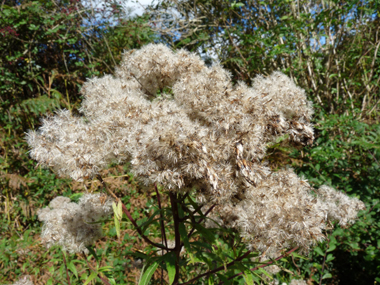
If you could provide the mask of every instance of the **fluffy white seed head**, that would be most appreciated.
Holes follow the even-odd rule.
[[[59,245],[65,250],[71,253],[78,252],[88,252],[86,246],[91,245],[93,242],[102,237],[101,223],[96,223],[109,216],[112,212],[112,200],[100,194],[85,194],[80,198],[79,203],[70,202],[69,198],[59,196],[52,200],[48,207],[39,210],[38,215],[39,220],[44,223],[41,238],[48,248],[54,245]]]
[[[12,284],[13,285],[33,285],[33,283],[30,276],[26,275],[26,276],[21,277],[19,280]]]
[[[346,226],[352,223],[356,217],[358,211],[364,209],[364,203],[358,199],[349,197],[343,193],[332,188],[324,185],[318,189],[318,196],[327,207],[328,211],[328,219],[332,221],[337,221],[342,226]]]
[[[291,285],[308,285],[308,283],[304,280],[292,279],[290,283],[288,284]]]
[[[126,52],[115,77],[107,76],[92,79],[85,83],[82,89],[84,99],[81,110],[83,117],[75,117],[68,111],[60,111],[53,117],[47,117],[38,131],[28,133],[28,142],[32,148],[31,155],[42,165],[52,167],[61,175],[67,175],[76,180],[83,180],[93,176],[112,162],[130,161],[134,173],[147,184],[158,183],[171,190],[185,192],[196,187],[198,191],[198,200],[205,204],[217,204],[214,213],[214,221],[222,221],[222,225],[238,229],[252,248],[273,253],[283,248],[297,245],[306,250],[317,241],[323,238],[322,231],[329,220],[337,220],[344,226],[352,221],[364,204],[332,189],[324,187],[315,195],[309,184],[288,168],[274,173],[262,161],[266,153],[266,145],[286,134],[291,142],[300,146],[311,144],[314,138],[313,130],[310,120],[313,113],[312,104],[306,99],[305,92],[283,73],[276,72],[267,77],[259,76],[253,80],[252,88],[242,83],[232,85],[230,73],[217,64],[208,68],[198,56],[183,50],[174,52],[162,44],[150,44],[141,49]],[[46,210],[40,212],[41,219],[46,219],[50,212]],[[56,208],[63,213],[66,209]]]

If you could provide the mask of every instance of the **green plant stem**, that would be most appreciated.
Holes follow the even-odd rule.
[[[126,207],[116,195],[110,190],[105,182],[99,174],[97,177],[97,178],[104,186],[109,193],[118,201],[122,204],[122,209],[128,218],[132,223],[136,230],[143,239],[148,243],[156,247],[166,250],[168,250],[169,249],[165,246],[155,243],[145,236],[130,213]]]
[[[112,285],[109,282],[108,278],[106,277],[101,276],[99,272],[92,267],[88,261],[86,256],[83,252],[83,256],[87,263],[87,264],[91,271],[96,272],[98,277],[102,280],[103,283],[107,285]]]
[[[165,243],[164,244],[167,248],[167,241],[165,229],[164,224],[164,217],[162,212],[160,212],[160,216],[161,220],[160,219],[161,232],[162,238]],[[160,210],[162,209],[161,205],[161,201],[160,196],[157,185],[155,183],[155,188],[157,200],[158,206]]]
[[[175,285],[179,284],[179,273],[180,273],[179,269],[179,265],[181,246],[181,242],[179,229],[179,225],[180,221],[179,220],[179,216],[177,200],[177,194],[169,191],[169,195],[171,203],[173,218],[174,222],[175,240],[175,246],[174,251],[176,256],[175,265],[175,269],[176,271],[173,283],[171,284]]]
[[[144,235],[140,228],[137,224],[135,220],[133,218],[130,213],[127,209],[123,203],[122,204],[122,209],[123,211],[131,222],[141,237],[148,243],[156,247],[166,250],[168,250],[169,249],[165,246],[155,243],[149,239],[149,238]]]
[[[68,271],[67,264],[65,256],[65,253],[63,252],[62,251],[64,264],[65,265],[66,273],[68,284],[69,285],[71,285],[70,279]]]
[[[323,277],[323,273],[325,268],[326,260],[327,252],[329,248],[329,247],[328,245],[325,251],[323,259],[322,268],[320,276],[319,285],[323,284],[322,283]]]
[[[159,244],[152,241],[146,236],[144,234],[139,227],[134,219],[133,219],[131,214],[127,209],[123,203],[121,203],[122,208],[124,213],[132,223],[136,230],[143,239],[148,243],[156,247],[167,250],[169,249],[166,246],[162,245]]]
[[[213,210],[216,205],[215,203],[214,205],[213,205],[208,209],[204,215],[205,217]],[[194,226],[189,233],[188,236],[189,239],[195,230]],[[205,218],[201,218],[198,222],[199,225],[204,219]]]
[[[161,232],[162,242],[167,248],[167,242],[165,230],[164,223],[164,217],[162,212],[160,212],[160,220]],[[158,189],[156,182],[155,184],[155,188],[157,201],[160,211],[162,210],[161,203],[160,195]],[[161,284],[163,284],[163,267],[161,267]],[[164,255],[164,250],[162,250],[162,255]]]

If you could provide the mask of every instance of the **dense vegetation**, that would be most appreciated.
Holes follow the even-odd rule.
[[[3,1],[0,8],[0,32],[2,39],[0,46],[0,196],[1,226],[0,253],[0,283],[13,282],[26,273],[32,276],[36,284],[67,284],[66,273],[62,253],[59,249],[46,250],[38,243],[40,223],[36,220],[36,211],[59,194],[77,200],[84,186],[94,191],[103,187],[98,180],[88,181],[84,185],[56,176],[48,169],[42,169],[29,158],[24,132],[39,127],[39,117],[60,108],[67,108],[76,113],[81,100],[80,87],[86,78],[113,73],[115,65],[120,61],[122,51],[138,48],[150,42],[163,42],[175,48],[185,48],[198,53],[209,62],[216,57],[233,75],[235,81],[243,80],[248,84],[255,75],[280,70],[289,76],[306,91],[316,110],[314,120],[316,135],[315,143],[301,151],[284,140],[269,146],[272,154],[267,157],[273,170],[290,162],[296,171],[316,186],[328,184],[362,200],[367,205],[355,225],[348,229],[338,228],[327,233],[326,242],[322,243],[305,259],[295,255],[282,259],[278,265],[285,269],[273,277],[285,282],[292,278],[308,280],[309,284],[373,284],[380,281],[380,178],[380,87],[380,25],[378,1],[240,1],[164,1],[143,17],[128,19],[117,2],[105,2],[105,8],[96,14],[81,1],[42,1]],[[141,259],[150,251],[129,224],[121,223],[121,237],[112,223],[107,223],[106,237],[96,245],[97,251],[87,260],[80,256],[66,256],[68,271],[72,284],[80,284],[93,275],[94,269],[118,280],[134,283],[139,279]],[[150,218],[155,190],[141,186],[128,171],[128,165],[122,167],[113,165],[102,175],[131,212],[134,218]],[[257,282],[270,282],[262,272],[254,277]],[[159,238],[160,231],[158,226],[150,235]],[[160,282],[161,271],[153,276]]]

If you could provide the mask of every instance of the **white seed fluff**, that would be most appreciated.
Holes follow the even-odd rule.
[[[41,235],[42,240],[48,248],[54,245],[60,245],[62,249],[71,253],[76,253],[83,252],[88,253],[86,246],[90,245],[95,241],[102,237],[102,233],[101,224],[97,222],[109,216],[112,212],[112,199],[101,200],[101,194],[85,194],[80,198],[79,203],[70,202],[69,198],[59,196],[52,200],[48,207],[39,210],[38,215],[39,220],[44,223]]]
[[[12,284],[13,285],[33,285],[33,283],[30,276],[26,275],[26,276],[21,277],[19,280]]]
[[[218,204],[213,213],[224,225],[239,230],[251,248],[271,253],[297,245],[306,251],[317,241],[324,238],[322,231],[329,220],[345,225],[354,220],[358,210],[364,207],[363,203],[325,186],[316,191],[311,188],[307,181],[300,179],[290,168],[274,172],[262,162],[266,152],[266,146],[281,136],[287,135],[292,143],[302,146],[310,144],[314,141],[313,127],[310,120],[313,113],[312,103],[307,101],[305,92],[283,73],[275,72],[267,77],[257,76],[250,87],[242,83],[232,85],[230,73],[217,64],[208,68],[198,56],[183,50],[174,52],[162,44],[151,44],[140,49],[125,53],[121,65],[117,68],[115,77],[107,76],[92,79],[85,83],[82,89],[84,99],[81,110],[83,117],[75,117],[67,109],[44,119],[42,127],[37,131],[28,133],[28,142],[31,147],[31,156],[42,165],[52,167],[61,175],[67,175],[76,180],[83,180],[93,176],[112,162],[130,161],[133,172],[147,184],[158,183],[173,191],[185,192],[194,188],[198,190],[198,200],[209,205]],[[67,209],[56,208],[57,216],[61,217]],[[49,232],[44,235],[50,235],[52,240],[59,232]],[[60,242],[70,249],[67,242],[60,238]],[[73,251],[84,246],[77,245]],[[162,95],[156,99],[158,92]]]

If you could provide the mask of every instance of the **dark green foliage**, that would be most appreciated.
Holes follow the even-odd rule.
[[[380,227],[380,123],[370,124],[357,120],[353,115],[326,115],[321,110],[316,125],[316,140],[313,146],[305,149],[303,153],[293,153],[293,158],[302,158],[302,165],[296,168],[297,172],[305,176],[313,185],[318,186],[325,184],[330,185],[353,196],[360,198],[366,205],[366,210],[361,212],[359,219],[353,226],[347,229],[336,228],[329,236],[330,241],[322,244],[320,252],[315,251],[315,259],[321,263],[326,250],[331,251],[331,260],[325,263],[331,273],[343,284],[347,284],[354,279],[355,284],[371,284],[380,278],[380,249],[379,245]]]

